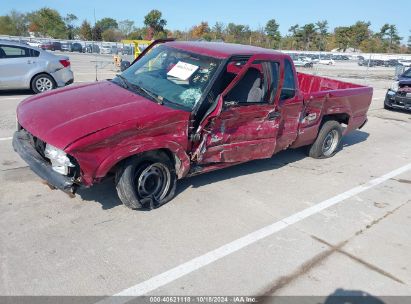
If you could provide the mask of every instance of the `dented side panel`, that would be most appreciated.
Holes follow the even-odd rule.
[[[201,152],[197,160],[199,164],[203,164],[219,162],[240,162],[249,160],[269,157],[274,153],[277,131],[279,126],[278,119],[274,120],[268,120],[268,114],[274,110],[272,105],[250,105],[248,106],[237,106],[226,109],[206,128],[206,135],[203,139]]]

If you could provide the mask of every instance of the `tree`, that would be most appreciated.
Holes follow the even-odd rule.
[[[350,27],[351,38],[350,41],[350,46],[354,48],[354,49],[358,49],[363,41],[364,41],[370,38],[371,34],[371,32],[369,28],[371,24],[370,22],[358,21],[355,24]]]
[[[103,41],[108,41],[113,42],[122,40],[121,39],[122,35],[118,30],[112,29],[111,28],[106,30],[101,34]]]
[[[168,22],[164,19],[162,19],[162,13],[158,10],[151,10],[144,18],[144,23],[150,30],[148,36],[153,36],[162,32],[164,32],[164,28]],[[147,38],[152,39],[152,37]]]
[[[136,40],[142,40],[146,34],[146,29],[144,28],[134,28],[132,32],[128,34],[127,39]]]
[[[270,42],[270,47],[273,46],[275,48],[279,46],[279,43],[281,39],[281,36],[279,30],[279,25],[276,21],[275,19],[272,19],[268,21],[265,27],[265,31],[268,37]],[[272,45],[271,44],[272,42],[274,44]]]
[[[27,15],[25,14],[20,13],[14,10],[13,9],[10,13],[4,16],[0,16],[0,34],[3,34],[17,36],[22,36],[27,34],[28,26]]]
[[[196,39],[203,38],[206,34],[210,33],[210,29],[208,23],[209,22],[201,22],[200,24],[193,27],[190,32],[191,32],[191,36]]]
[[[93,36],[92,33],[92,29],[90,23],[86,20],[84,20],[80,27],[79,32],[80,38],[84,40],[92,40]]]
[[[223,23],[221,22],[216,22],[214,26],[212,27],[212,31],[215,40],[223,39],[223,35],[224,31],[225,28]]]
[[[126,37],[133,31],[134,27],[134,21],[126,19],[126,20],[119,21],[118,26],[118,28],[121,33],[124,37]]]
[[[408,37],[407,49],[409,54],[410,52],[411,54],[411,35]],[[410,29],[410,34],[411,34],[411,30]]]
[[[102,39],[102,32],[103,32],[101,28],[101,27],[96,24],[92,29],[92,40],[97,41],[101,41]]]
[[[351,28],[349,27],[338,27],[334,29],[335,36],[335,40],[337,45],[339,49],[343,50],[344,52],[350,47],[351,41]]]
[[[67,33],[68,39],[74,39],[74,31],[75,27],[73,23],[74,21],[78,20],[78,17],[76,15],[72,14],[67,14],[65,18],[63,19],[65,23],[67,29]]]
[[[0,16],[0,34],[5,35],[13,35],[14,28],[13,30],[11,19],[9,15],[4,15],[6,16]]]
[[[102,32],[103,32],[109,29],[118,29],[118,24],[116,20],[112,18],[107,17],[102,19],[98,21],[97,21],[95,26],[100,28]]]
[[[67,28],[59,12],[53,9],[47,8],[43,8],[39,10],[31,13],[28,16],[30,24],[28,29],[33,32],[36,32],[42,36],[46,37],[48,36],[54,38],[67,38],[66,33]]]
[[[311,48],[312,42],[315,38],[316,35],[315,26],[313,23],[311,23],[304,25],[301,29],[301,33],[302,39],[304,43],[304,48],[305,50],[309,50]]]
[[[328,21],[324,20],[323,21],[319,21],[315,24],[317,33],[318,33],[318,38],[317,49],[321,50],[319,51],[324,51],[326,48],[327,40],[328,34],[329,36],[328,29]]]

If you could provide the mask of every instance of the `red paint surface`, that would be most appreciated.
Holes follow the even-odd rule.
[[[231,72],[236,71],[237,76],[222,94],[215,109],[204,119],[195,132],[199,136],[193,142],[187,129],[190,124],[190,113],[157,104],[107,81],[64,88],[28,98],[19,105],[17,112],[19,123],[35,136],[69,153],[79,162],[83,183],[88,186],[104,177],[114,166],[127,157],[143,152],[159,149],[167,149],[177,160],[177,173],[179,178],[224,167],[254,159],[270,157],[278,151],[291,147],[297,147],[310,144],[315,140],[322,120],[325,115],[345,114],[349,118],[346,133],[363,125],[372,96],[372,88],[321,77],[294,72],[298,81],[296,85],[297,89],[295,97],[281,102],[279,98],[284,75],[283,64],[285,59],[290,59],[288,55],[256,47],[219,43],[187,42],[166,42],[169,46],[214,57],[225,58],[238,54],[253,56],[241,70],[234,66],[229,67]],[[253,60],[271,60],[280,63],[279,89],[274,99],[269,103],[243,106],[225,107],[223,103],[224,97],[245,72],[247,68],[253,65]],[[268,119],[270,112],[280,112],[280,117],[273,120]],[[305,118],[311,114],[317,117],[310,121]]]

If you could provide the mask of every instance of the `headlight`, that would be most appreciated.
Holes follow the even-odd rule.
[[[391,90],[395,92],[397,92],[399,88],[399,82],[394,82],[391,86]]]
[[[68,168],[71,167],[75,167],[71,162],[66,153],[63,151],[49,144],[46,144],[46,147],[44,153],[45,157],[49,159],[51,161],[52,167],[53,170],[61,174],[66,175],[68,174]]]

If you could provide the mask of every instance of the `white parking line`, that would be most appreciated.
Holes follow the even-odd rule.
[[[0,141],[3,141],[12,140],[13,137],[3,137],[5,138],[0,138]]]
[[[178,279],[227,256],[262,239],[272,235],[288,227],[322,211],[344,201],[358,194],[374,187],[386,181],[411,169],[411,163],[406,165],[370,181],[364,184],[351,189],[301,211],[279,221],[262,228],[247,235],[206,253],[149,279],[121,291],[114,295],[114,297],[109,297],[97,302],[98,304],[109,303],[114,303],[118,304],[130,301],[130,297],[135,297],[143,295]]]
[[[14,97],[2,97],[0,94],[0,101],[9,100],[22,100],[27,97],[32,96],[30,95],[20,96],[16,97],[18,96]]]

